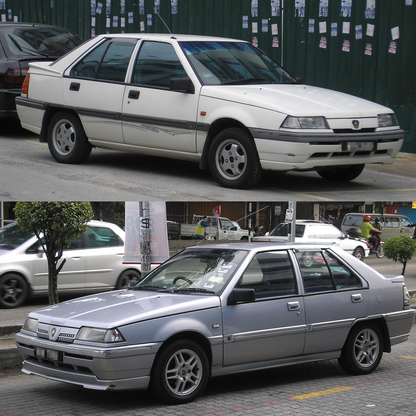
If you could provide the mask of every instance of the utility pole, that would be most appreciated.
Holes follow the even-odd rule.
[[[142,278],[146,276],[151,270],[151,260],[150,237],[150,223],[149,202],[140,202],[139,206],[140,212],[140,241],[141,263],[141,272]]]

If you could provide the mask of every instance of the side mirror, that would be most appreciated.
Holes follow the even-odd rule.
[[[255,293],[254,289],[250,288],[234,288],[230,294],[227,301],[227,305],[234,305],[242,303],[247,303],[254,302],[255,300]]]
[[[37,256],[40,258],[42,258],[45,253],[44,249],[43,249],[42,245],[39,245],[37,251]]]
[[[195,88],[190,78],[188,77],[184,77],[182,78],[172,78],[170,81],[170,90],[173,91],[186,93],[193,94],[195,93]]]

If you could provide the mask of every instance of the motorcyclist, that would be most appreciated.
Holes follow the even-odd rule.
[[[377,238],[371,235],[370,231],[381,233],[381,231],[372,226],[370,222],[371,220],[371,216],[369,215],[365,215],[362,223],[360,227],[361,229],[361,234],[360,236],[368,240],[371,246],[372,246],[372,250],[375,250],[377,242]]]

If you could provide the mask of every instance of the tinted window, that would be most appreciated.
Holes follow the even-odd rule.
[[[188,77],[171,44],[156,42],[144,42],[141,47],[135,67],[133,78],[133,83],[146,86],[167,89],[169,89],[170,79]]]
[[[297,287],[296,280],[291,261],[287,251],[279,251],[277,252],[258,253],[247,268],[236,286],[238,288],[253,288],[255,291],[256,299],[263,298],[297,294]]]
[[[328,251],[300,251],[296,253],[298,261],[301,270],[305,293],[309,293],[338,290],[343,289],[362,287],[362,281],[347,267],[338,259]]]
[[[96,48],[87,56],[78,63],[72,70],[71,75],[76,77],[89,78],[119,82],[124,82],[127,69],[130,58],[135,45],[135,41],[127,39],[118,41],[108,40],[103,43]]]

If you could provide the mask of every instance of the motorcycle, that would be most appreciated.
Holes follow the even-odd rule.
[[[347,233],[350,237],[358,240],[366,244],[370,251],[370,255],[374,254],[379,258],[385,257],[384,256],[384,247],[383,249],[384,242],[381,241],[380,233],[373,230],[371,230],[370,233],[376,240],[375,247],[372,246],[370,242],[366,239],[356,234],[351,232],[347,232]]]
[[[258,226],[257,227],[254,223],[251,228],[254,237],[255,236],[262,236],[264,235],[263,230],[262,232],[263,227],[262,225]]]

